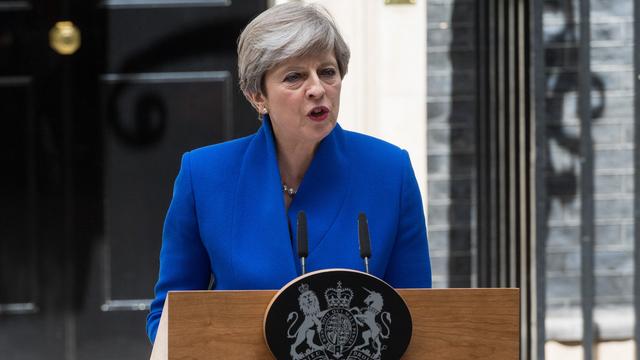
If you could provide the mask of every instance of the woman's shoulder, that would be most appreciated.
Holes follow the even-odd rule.
[[[185,153],[182,166],[188,168],[189,175],[194,189],[209,188],[213,185],[218,188],[223,188],[232,184],[239,174],[243,157],[251,140],[254,135],[197,148]]]
[[[362,158],[374,158],[378,161],[386,161],[384,160],[395,162],[402,161],[406,156],[405,150],[396,145],[381,139],[368,135],[356,132],[344,130],[345,142],[350,153],[355,156]]]

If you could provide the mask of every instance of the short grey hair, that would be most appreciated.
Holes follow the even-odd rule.
[[[290,2],[275,6],[265,11],[250,22],[241,34],[238,40],[238,71],[240,88],[248,99],[250,94],[264,93],[263,82],[265,73],[282,62],[292,58],[329,51],[333,51],[337,62],[341,78],[346,75],[350,56],[350,49],[342,37],[332,17],[326,9],[316,4],[305,4],[298,2]]]

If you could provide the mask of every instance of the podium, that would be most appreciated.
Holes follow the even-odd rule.
[[[519,359],[519,297],[519,289],[397,289],[408,306],[413,320],[413,335],[403,360],[427,359],[432,360],[475,359],[508,360]],[[160,322],[151,360],[180,359],[274,359],[264,341],[263,326],[265,311],[277,291],[251,290],[247,291],[191,291],[169,292]]]

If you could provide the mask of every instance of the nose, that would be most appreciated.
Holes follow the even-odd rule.
[[[307,98],[311,99],[315,99],[323,97],[325,93],[324,85],[318,75],[314,73],[308,79],[308,86],[306,92]]]

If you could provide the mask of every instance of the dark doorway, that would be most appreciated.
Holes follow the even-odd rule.
[[[267,6],[267,0],[238,1],[222,0],[124,0],[84,1],[76,0],[14,1],[0,0],[0,115],[4,128],[0,133],[0,155],[4,170],[0,179],[0,289],[0,345],[3,359],[136,359],[148,357],[150,346],[143,327],[157,272],[163,217],[168,205],[181,154],[189,149],[249,134],[260,125],[236,85],[236,38],[244,25]],[[51,47],[53,27],[62,26],[58,31],[58,52]],[[66,56],[60,53],[71,49],[76,41],[80,47]]]

